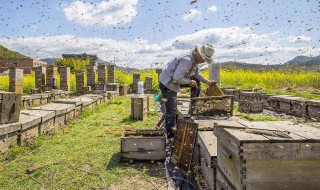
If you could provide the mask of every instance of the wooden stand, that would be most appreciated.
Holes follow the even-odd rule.
[[[140,120],[144,120],[143,121],[147,118],[148,110],[148,97],[144,95],[139,95],[131,97],[131,115],[132,119]]]

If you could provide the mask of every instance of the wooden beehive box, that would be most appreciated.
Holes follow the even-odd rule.
[[[109,83],[107,84],[106,85],[106,90],[109,91],[116,91],[118,94],[119,90],[119,84],[117,83]]]
[[[284,96],[283,96],[279,97],[278,96],[279,106],[279,111],[284,113],[291,114],[292,106],[292,105],[291,101],[294,100],[298,100],[302,98],[298,97]]]
[[[257,101],[261,101],[262,95],[263,97],[263,93],[258,92],[254,92],[250,91],[251,92],[245,91],[240,91],[239,98],[239,100],[243,100],[255,102]]]
[[[70,85],[71,80],[70,71],[70,67],[61,67],[59,68],[60,72],[60,89],[66,91],[70,92],[70,91],[71,83]]]
[[[18,122],[19,120],[21,104],[21,94],[19,93],[8,92],[0,91],[0,124],[5,124]]]
[[[9,77],[9,90],[10,92],[23,93],[23,69],[14,68],[10,68]]]
[[[108,65],[107,68],[107,82],[110,83],[115,83],[115,65]]]
[[[316,119],[314,120],[320,121],[320,100],[308,100],[307,103],[307,109],[308,117],[312,119]]]
[[[210,190],[214,190],[215,189],[215,185],[217,157],[217,139],[213,131],[198,131],[198,141],[200,149],[200,156],[201,170],[204,177],[210,189]]]
[[[263,102],[261,101],[253,101],[243,100],[239,100],[239,105],[238,103],[239,108],[239,112],[248,113],[259,113],[263,112]]]
[[[98,71],[98,83],[101,85],[105,85],[106,83],[106,66],[104,65],[99,65],[98,68],[97,73]]]
[[[143,121],[147,118],[148,110],[148,97],[144,95],[139,95],[131,97],[131,115],[132,119],[140,120],[144,120]]]
[[[189,113],[193,116],[203,116],[222,115],[228,115],[226,114],[232,115],[233,111],[234,97],[229,95],[226,95],[222,96],[213,96],[207,97],[191,98]]]
[[[320,189],[320,150],[320,130],[312,127],[297,125],[292,124],[288,122],[242,122],[242,126],[224,125],[217,122],[214,129],[217,137],[218,179],[222,178],[222,181],[217,182],[225,188],[223,189],[247,190],[296,189],[313,190]]]
[[[270,106],[270,109],[274,111],[281,111],[280,108],[279,98],[290,97],[289,95],[274,95],[276,96],[271,96],[268,98],[268,102]],[[282,109],[284,109],[284,104],[282,105],[283,107]]]
[[[137,93],[138,87],[138,83],[140,80],[140,74],[133,74],[133,82],[132,89],[134,93]]]
[[[120,85],[119,88],[119,96],[127,95],[128,93],[129,86],[127,85]]]
[[[146,161],[151,160],[149,161],[158,160],[165,160],[165,136],[163,131],[159,130],[125,130],[121,137],[121,159],[125,161],[128,160]]]
[[[300,98],[300,97],[296,99],[291,99],[291,106],[290,113],[293,115],[300,117],[306,117],[307,115],[307,99],[303,98]]]
[[[93,65],[88,65],[87,68],[87,86],[91,86],[92,89],[95,89],[95,85],[96,81],[95,83],[96,79],[95,81],[96,75],[95,66]]]

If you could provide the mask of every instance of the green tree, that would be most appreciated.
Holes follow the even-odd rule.
[[[61,59],[56,59],[55,64],[57,66],[63,66],[70,67],[71,72],[74,73],[76,71],[85,71],[86,67],[86,66],[90,64],[90,59],[88,58],[85,60],[69,58],[63,58]]]

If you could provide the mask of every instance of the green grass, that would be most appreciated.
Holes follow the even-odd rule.
[[[97,110],[88,110],[84,112],[82,118],[66,126],[68,132],[63,134],[62,129],[52,136],[46,135],[38,138],[32,143],[27,146],[21,147],[14,147],[9,150],[7,154],[2,155],[0,167],[0,189],[41,189],[41,187],[47,189],[100,189],[105,186],[107,189],[112,184],[123,183],[122,178],[126,178],[129,176],[140,176],[141,179],[163,182],[163,179],[149,175],[148,168],[144,168],[140,165],[133,165],[120,163],[120,138],[121,134],[124,129],[149,129],[154,128],[157,121],[157,117],[156,112],[150,112],[146,122],[130,120],[130,102],[128,98],[119,97],[107,103],[98,106]],[[48,165],[30,174],[26,174],[26,169],[32,167],[41,165]]]

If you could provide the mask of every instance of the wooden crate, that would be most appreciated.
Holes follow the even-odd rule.
[[[159,130],[125,130],[121,137],[121,157],[123,161],[129,160],[146,161],[151,160],[149,161],[158,160],[163,160],[166,158],[165,149],[165,136],[163,131]]]
[[[307,108],[308,118],[318,120],[316,121],[320,121],[320,100],[308,100],[307,103]]]
[[[5,124],[18,122],[19,120],[21,104],[21,94],[19,93],[8,92],[0,91],[0,124]]]
[[[218,168],[223,175],[230,183],[227,184],[237,190],[245,189],[250,190],[291,189],[303,189],[308,190],[320,189],[320,179],[319,175],[320,167],[320,151],[314,151],[320,149],[320,130],[312,127],[297,125],[287,122],[245,122],[241,121],[241,126],[234,126],[229,124],[225,125],[217,123],[214,128],[218,141],[217,152],[218,164]]]
[[[233,111],[234,97],[229,95],[226,95],[222,96],[213,96],[207,97],[191,98],[189,113],[193,116],[203,116],[224,115],[233,115]]]
[[[10,92],[23,93],[23,69],[14,68],[10,68],[9,77],[9,90]]]
[[[131,97],[131,117],[132,119],[141,120],[146,120],[148,112],[148,97],[144,95],[139,95]]]

